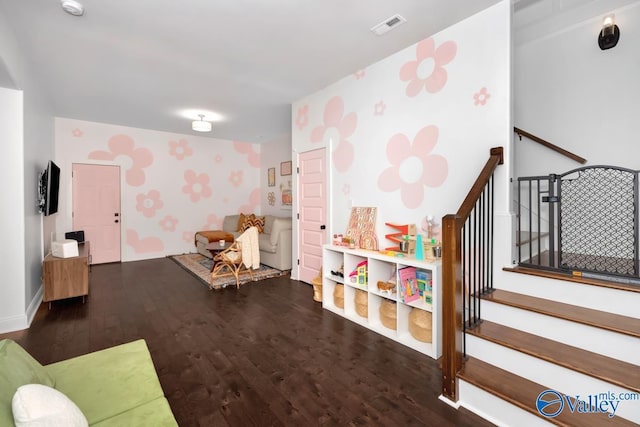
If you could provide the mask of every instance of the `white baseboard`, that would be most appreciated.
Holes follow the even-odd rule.
[[[29,305],[25,313],[18,315],[4,318],[0,318],[0,333],[7,333],[27,329],[30,325],[42,301],[43,295],[43,289],[41,285],[38,291]]]

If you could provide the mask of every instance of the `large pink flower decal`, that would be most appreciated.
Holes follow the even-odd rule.
[[[160,197],[159,191],[155,190],[151,190],[146,194],[141,193],[136,196],[137,205],[136,203],[136,210],[142,213],[145,217],[150,218],[155,216],[157,210],[162,208],[164,204]]]
[[[248,162],[250,166],[256,167],[260,167],[260,153],[255,152],[254,148],[252,144],[238,141],[234,141],[233,144],[235,150],[239,153],[243,154],[247,154],[248,158]]]
[[[205,173],[197,174],[192,170],[188,170],[184,172],[184,176],[186,183],[182,188],[182,192],[190,195],[191,202],[198,202],[202,198],[207,198],[212,195],[212,191],[209,185],[210,177]]]
[[[386,151],[387,157],[392,166],[383,171],[378,178],[378,186],[382,191],[389,192],[400,190],[402,203],[408,208],[413,209],[418,208],[423,201],[425,186],[437,187],[443,184],[448,174],[448,162],[442,155],[430,154],[437,144],[439,131],[436,126],[431,125],[419,130],[412,143],[407,136],[401,133],[396,134],[388,141]]]
[[[159,252],[164,250],[164,245],[161,239],[157,237],[148,237],[140,239],[138,234],[136,230],[131,229],[126,229],[126,244],[132,247],[135,253],[142,253]]]
[[[354,152],[353,145],[346,139],[353,135],[357,126],[357,114],[353,112],[344,115],[344,104],[341,97],[335,96],[328,101],[324,111],[324,124],[318,126],[314,128],[311,134],[311,143],[318,143],[323,141],[327,142],[332,138],[337,145],[332,154],[332,160],[334,165],[339,172],[344,172],[349,169],[354,159]]]
[[[176,230],[176,226],[178,222],[178,219],[170,215],[166,215],[163,219],[159,221],[159,224],[161,228],[165,231],[172,232]]]
[[[296,120],[295,122],[299,129],[300,130],[302,130],[307,126],[308,122],[308,116],[309,106],[307,105],[303,105],[305,106],[299,108],[297,114]]]
[[[192,148],[188,144],[188,140],[182,139],[178,141],[169,141],[169,154],[175,157],[179,160],[183,160],[186,157],[191,156],[193,152]]]
[[[416,60],[410,61],[404,64],[400,71],[400,80],[409,82],[406,89],[407,96],[412,97],[416,96],[421,92],[423,88],[430,93],[435,93],[441,90],[445,85],[447,81],[447,71],[443,67],[454,59],[457,52],[456,42],[448,41],[442,44],[436,49],[434,39],[430,37],[423,40],[417,44],[416,53]]]
[[[145,180],[145,173],[143,169],[149,166],[153,163],[153,154],[147,148],[136,148],[133,139],[127,135],[117,135],[110,138],[108,143],[109,151],[94,151],[89,154],[88,158],[98,160],[107,160],[112,161],[120,156],[124,156],[129,157],[131,161],[131,165],[125,174],[125,181],[132,186],[140,186],[144,184]]]

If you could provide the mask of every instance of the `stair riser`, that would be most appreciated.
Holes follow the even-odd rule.
[[[500,270],[495,273],[494,284],[495,288],[565,303],[636,318],[640,318],[640,292],[631,292],[558,280],[523,274],[517,274]]]
[[[531,427],[548,427],[553,425],[545,420],[503,400],[496,396],[463,380],[459,380],[458,386],[459,394],[459,401],[460,405],[473,412],[497,426],[514,427],[514,420],[517,420],[517,425]]]
[[[524,331],[536,335],[620,360],[640,366],[640,339],[613,332],[516,308],[488,301],[482,301],[481,314],[483,319]]]
[[[633,393],[628,390],[592,377],[582,374],[511,349],[482,339],[474,336],[467,336],[467,354],[491,364],[499,364],[500,368],[504,369],[524,378],[573,397],[580,396],[586,400],[588,395],[608,392],[612,392],[616,395],[622,392]],[[640,423],[640,401],[620,401],[616,409],[615,416],[627,419],[636,423]],[[535,408],[535,402],[531,402],[532,408]],[[569,411],[569,407],[565,407],[564,411]],[[576,418],[581,415],[576,413]],[[566,357],[571,358],[570,353]]]

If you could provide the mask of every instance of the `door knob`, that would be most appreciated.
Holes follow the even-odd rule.
[[[320,228],[321,230],[325,230],[326,229],[326,225],[321,225]]]
[[[118,221],[117,219],[113,222],[118,223],[119,223],[119,219]]]

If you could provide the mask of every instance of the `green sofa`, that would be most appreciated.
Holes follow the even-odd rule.
[[[54,388],[68,397],[82,412],[91,426],[107,427],[112,426],[178,426],[163,392],[148,349],[144,340],[139,340],[103,350],[44,366],[39,363],[13,340],[1,340],[0,348],[0,426],[13,426],[12,398],[19,386],[27,384],[41,384]]]

